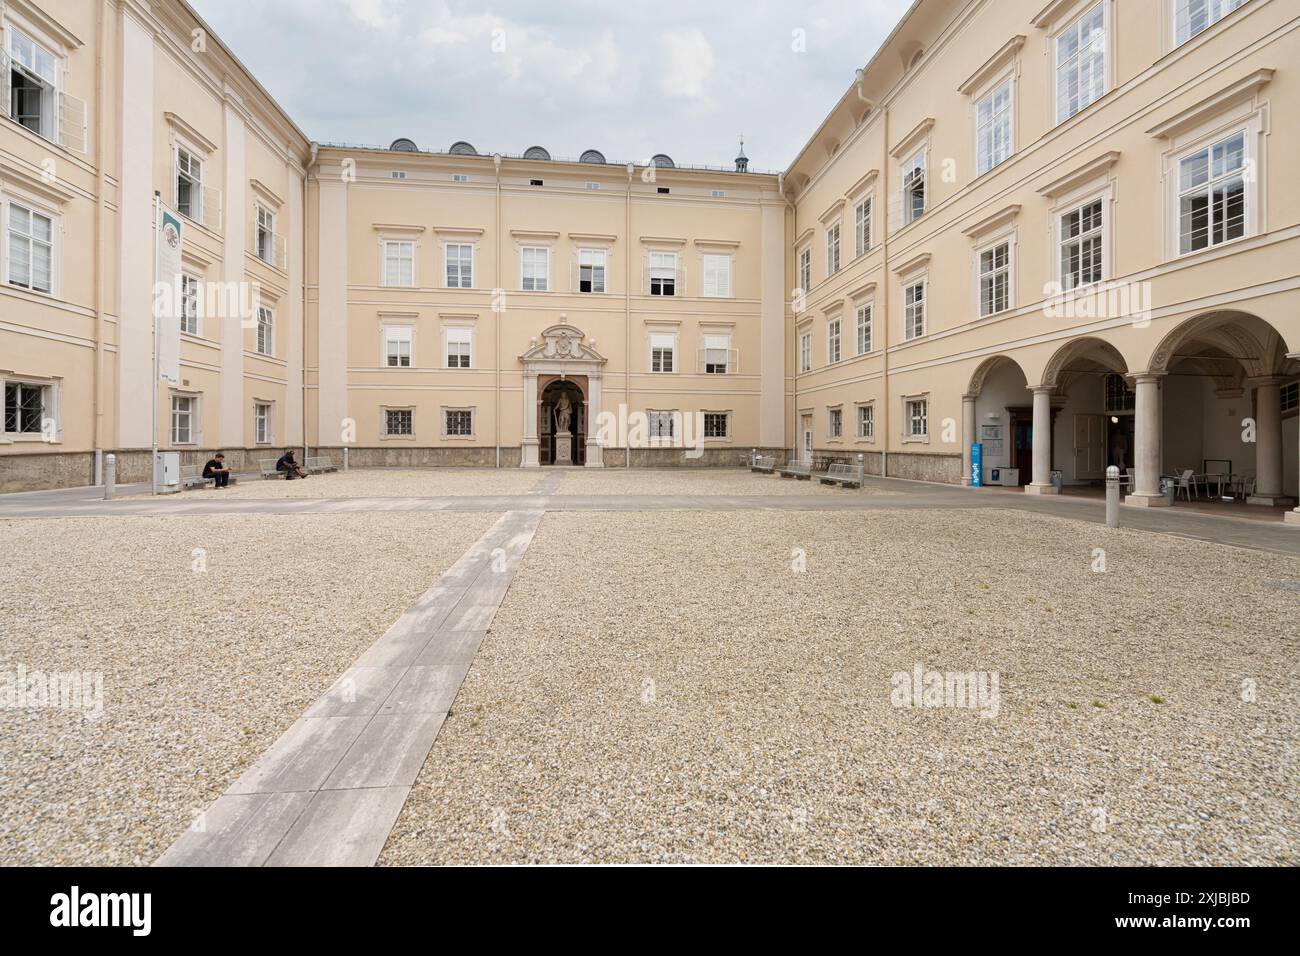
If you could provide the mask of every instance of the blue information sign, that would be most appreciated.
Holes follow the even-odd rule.
[[[982,487],[982,443],[976,443],[971,444],[971,468],[970,483],[972,487]]]

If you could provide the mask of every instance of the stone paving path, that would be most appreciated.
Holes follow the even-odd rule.
[[[541,520],[542,510],[508,511],[319,698],[156,862],[159,866],[370,865],[376,861]]]

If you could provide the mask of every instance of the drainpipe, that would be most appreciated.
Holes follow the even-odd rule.
[[[631,323],[630,306],[632,249],[631,244],[631,191],[635,168],[634,163],[627,163],[627,182],[625,196],[625,291],[624,295],[625,305],[625,408],[630,416],[631,404],[630,380],[631,376],[630,346],[631,338]],[[630,442],[625,435],[625,467],[630,468]]]
[[[496,468],[501,468],[501,365],[502,359],[501,336],[501,310],[494,301],[495,366],[495,408],[494,419]],[[495,174],[495,230],[496,234],[495,273],[495,290],[502,290],[501,277],[501,212],[502,192],[500,175],[501,171],[502,157],[500,153],[493,153],[493,159]]]
[[[105,254],[103,232],[103,204],[106,184],[104,149],[105,87],[106,58],[104,53],[106,28],[103,3],[96,5],[96,52],[94,106],[95,139],[94,158],[96,169],[93,224],[93,305],[95,317],[95,352],[93,376],[93,478],[95,486],[103,482],[104,429],[104,396],[105,364],[103,276]]]
[[[300,369],[301,379],[300,384],[301,398],[300,405],[301,431],[304,447],[304,462],[307,456],[306,449],[308,442],[307,415],[306,353],[306,257],[308,253],[305,240],[306,209],[308,181],[317,164],[319,145],[316,141],[310,141],[310,153],[307,166],[304,170],[303,187],[302,227],[304,232],[304,238],[302,271],[303,281],[300,291],[302,302],[303,327],[300,331]],[[317,243],[322,241],[319,231],[319,220]],[[319,334],[319,302],[318,304],[318,336]],[[318,274],[317,280],[319,288],[320,278]],[[319,361],[318,363],[318,381],[319,379]]]
[[[791,316],[791,344],[794,363],[791,436],[795,438],[795,443],[791,448],[790,461],[795,460],[799,442],[798,407],[798,391],[800,368],[799,362],[798,329],[792,301]],[[797,223],[797,207],[787,195],[784,189],[784,172],[779,172],[778,177],[778,190],[790,213],[792,244],[790,251],[790,276],[797,275],[797,251],[792,241],[798,238]],[[787,278],[783,275],[783,284]],[[784,419],[784,407],[781,415]],[[782,390],[784,393],[784,386],[782,381]],[[806,297],[807,290],[803,290]]]
[[[892,313],[889,308],[889,242],[891,235],[889,219],[889,108],[884,106],[882,118],[882,175],[886,204],[884,221],[882,257],[883,272],[881,286],[882,310],[885,320],[879,324],[882,334],[883,406],[883,439],[881,447],[881,478],[888,477],[888,458],[890,438],[890,418],[891,400],[889,388],[889,331],[892,321]]]

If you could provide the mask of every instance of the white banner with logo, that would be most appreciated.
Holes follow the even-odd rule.
[[[156,267],[156,289],[159,293],[154,298],[158,376],[172,387],[180,385],[179,365],[181,312],[183,308],[181,252],[182,248],[182,223],[178,216],[159,202]]]

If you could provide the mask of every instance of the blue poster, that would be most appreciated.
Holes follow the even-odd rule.
[[[970,483],[972,487],[982,487],[982,443],[975,442],[971,446],[971,468]]]

